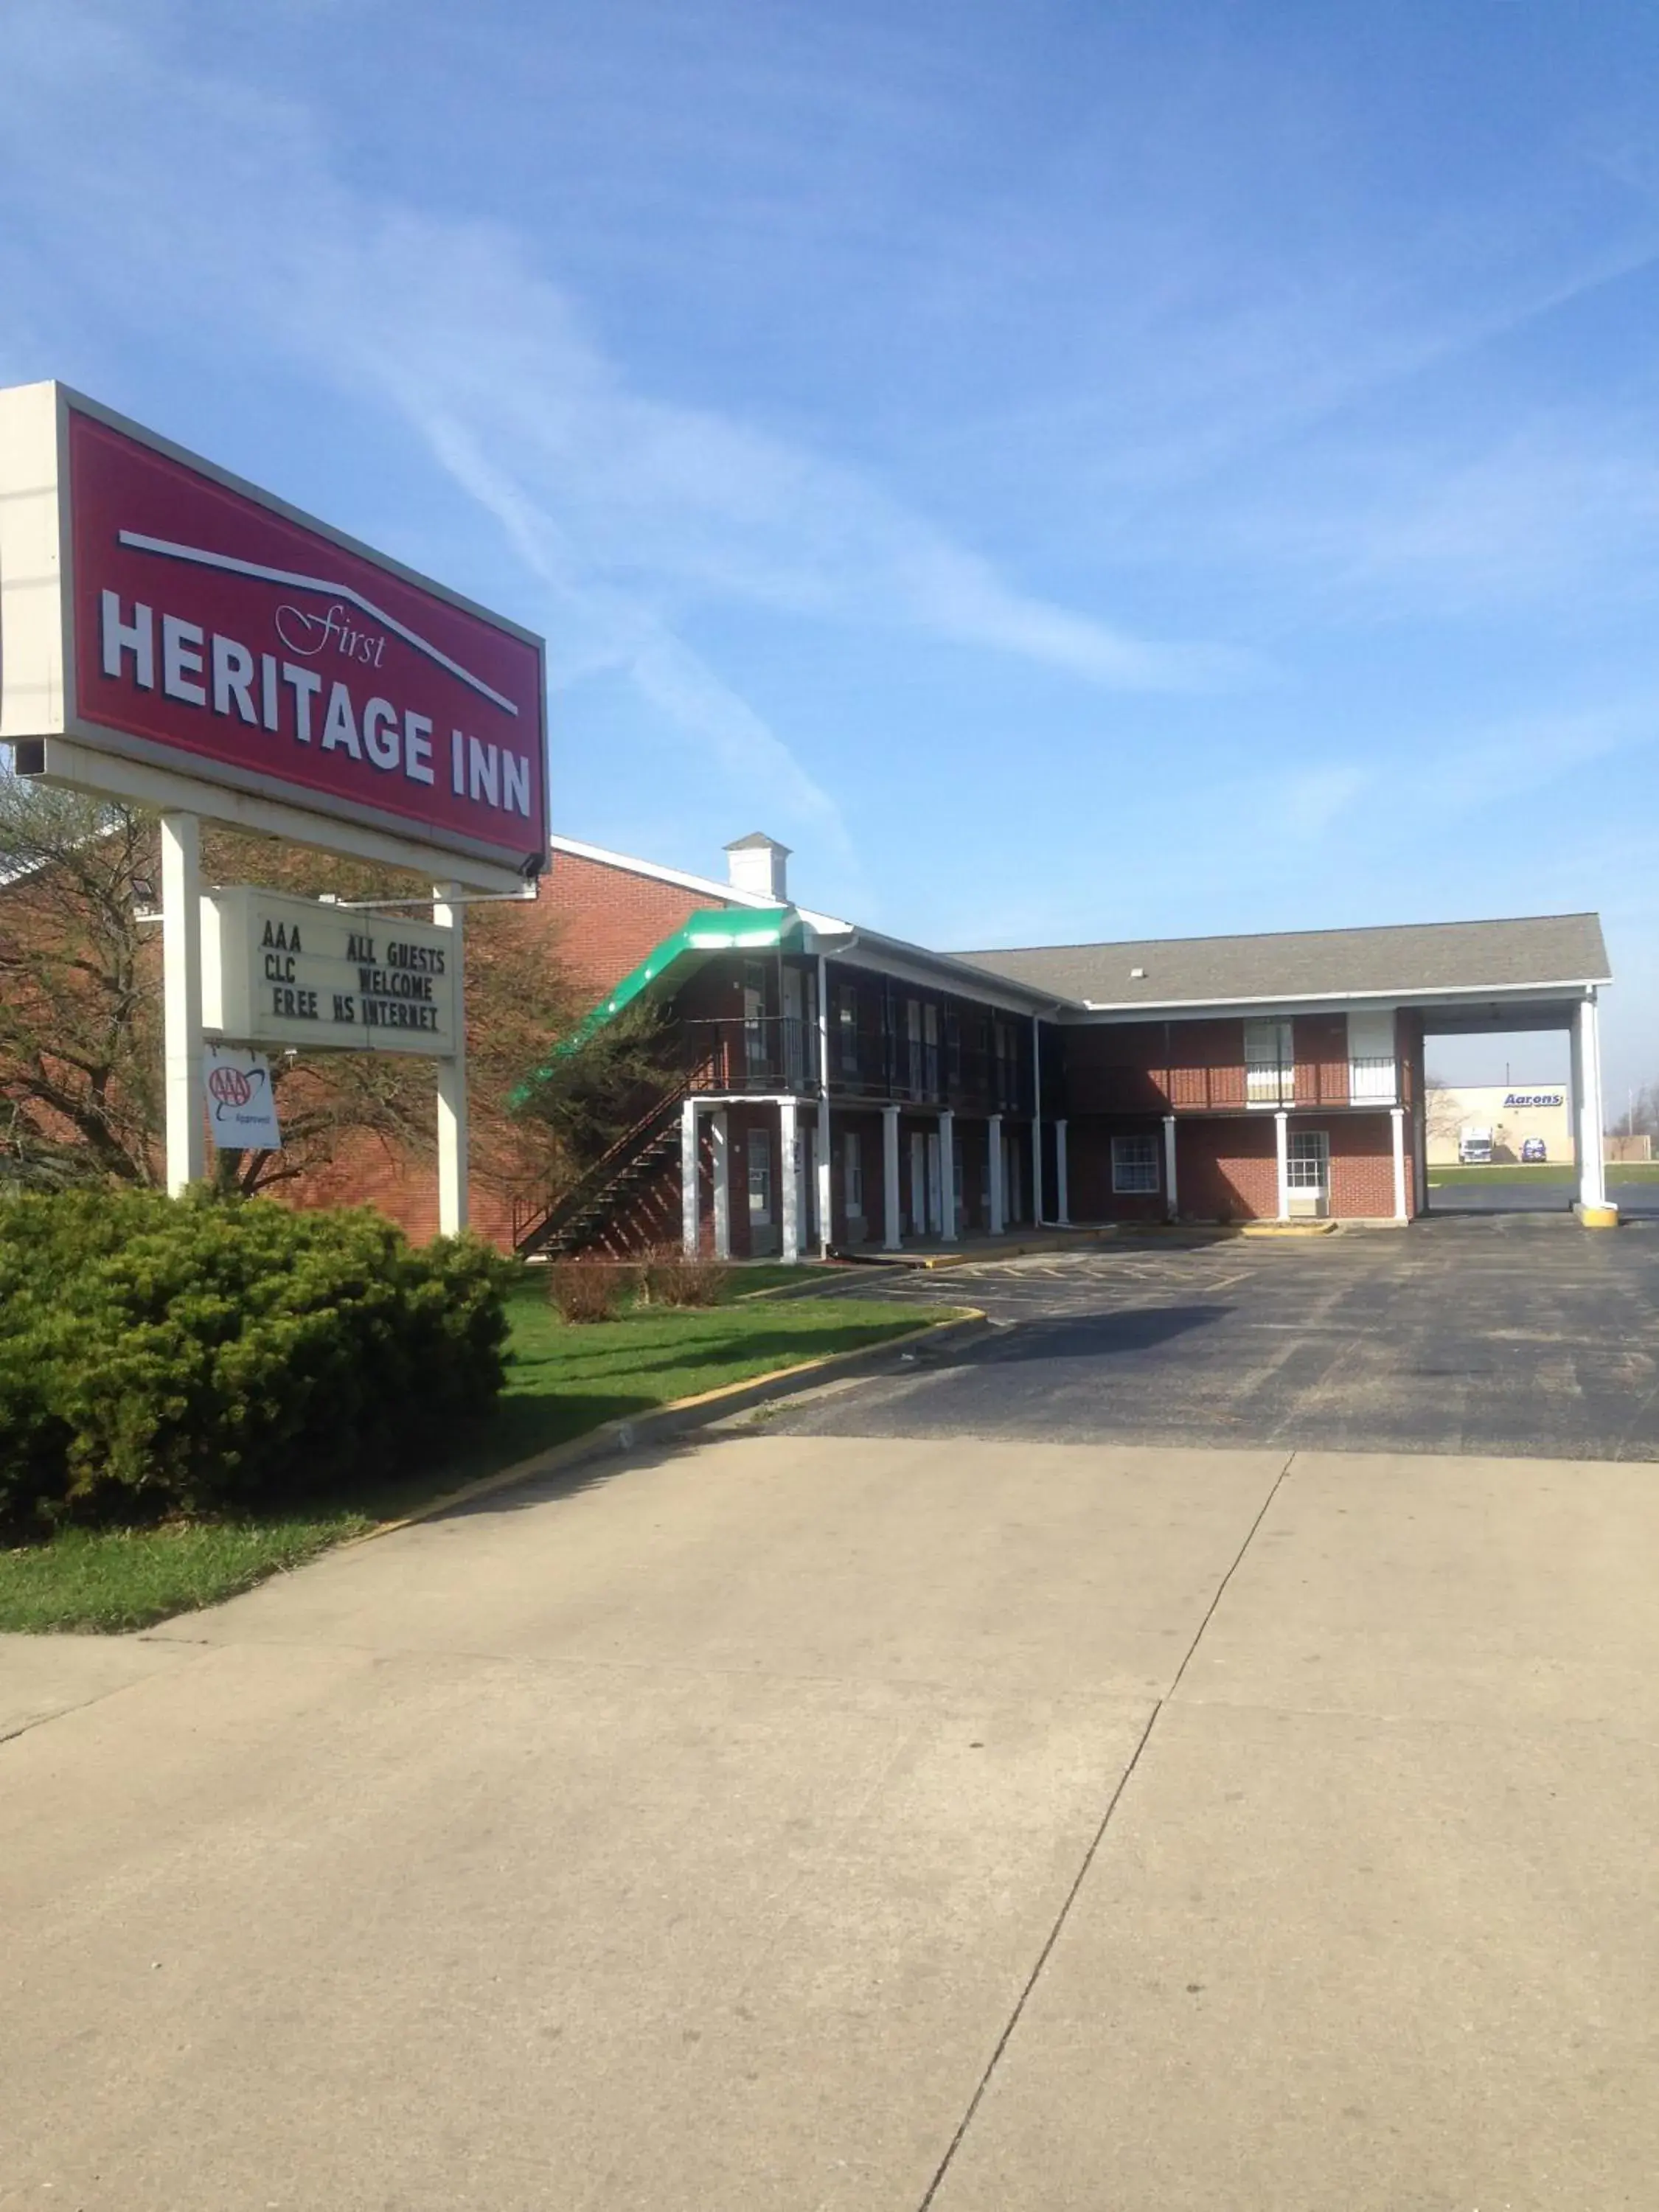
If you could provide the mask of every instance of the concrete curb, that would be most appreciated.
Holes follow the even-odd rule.
[[[791,1395],[827,1378],[854,1375],[923,1338],[932,1341],[967,1336],[989,1326],[981,1310],[967,1308],[944,1320],[923,1322],[879,1343],[836,1352],[667,1404],[641,1414],[614,1419],[580,1436],[434,1498],[409,1513],[330,1548],[336,1554],[419,1523],[450,1510],[524,1482],[577,1468],[591,1460],[624,1455],[708,1425],[726,1415]]]

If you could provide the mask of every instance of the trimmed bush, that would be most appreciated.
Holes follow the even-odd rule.
[[[631,1265],[596,1257],[580,1256],[552,1261],[547,1268],[547,1292],[550,1304],[564,1321],[575,1325],[614,1321],[639,1283],[639,1270]]]
[[[88,1191],[15,1197],[0,1203],[0,1526],[28,1534],[67,1521],[117,1522],[281,1504],[422,1464],[490,1405],[501,1383],[507,1262],[473,1239],[447,1240],[418,1250],[370,1209],[295,1213],[273,1203]]]
[[[652,1251],[642,1271],[642,1287],[645,1298],[651,1304],[675,1307],[709,1307],[720,1304],[732,1274],[729,1265],[701,1255],[688,1257],[678,1247],[665,1246]]]

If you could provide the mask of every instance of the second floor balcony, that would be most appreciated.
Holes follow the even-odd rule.
[[[1071,1113],[1237,1112],[1261,1109],[1387,1108],[1399,1103],[1397,1062],[1392,1056],[1329,1061],[1227,1063],[1147,1068],[1080,1066],[1069,1070],[1066,1087],[1066,1110]]]
[[[988,1114],[1028,1115],[1031,1109],[1030,1070],[1016,1059],[978,1050],[959,1040],[934,1040],[832,1024],[829,1042],[829,1089],[834,1098]],[[690,1021],[684,1025],[685,1060],[690,1088],[702,1093],[811,1095],[820,1090],[820,1038],[816,1025],[798,1017],[766,1017]]]

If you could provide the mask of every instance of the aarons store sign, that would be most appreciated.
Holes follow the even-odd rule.
[[[433,851],[468,856],[522,876],[538,872],[547,851],[544,653],[536,636],[56,385],[0,392],[0,738],[66,738],[101,754],[150,763],[319,815],[373,826]]]

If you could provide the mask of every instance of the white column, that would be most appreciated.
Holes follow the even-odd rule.
[[[1288,1166],[1288,1112],[1279,1109],[1274,1115],[1277,1166],[1278,1218],[1283,1222],[1290,1217]]]
[[[696,1097],[687,1097],[683,1103],[681,1116],[682,1248],[686,1257],[696,1257],[700,1245],[698,1112]]]
[[[1042,1135],[1042,1099],[1040,1053],[1040,1029],[1038,1017],[1032,1016],[1033,1077],[1032,1153],[1032,1219],[1034,1226],[1042,1226],[1044,1212],[1044,1194]]]
[[[1168,1218],[1175,1222],[1179,1217],[1177,1169],[1177,1138],[1176,1116],[1165,1115],[1163,1123],[1166,1209]]]
[[[896,1250],[901,1248],[899,1129],[899,1110],[895,1105],[883,1108],[884,1249]]]
[[[206,1174],[206,1146],[203,1079],[201,902],[198,819],[193,813],[166,812],[161,817],[164,982],[164,1080],[167,1183],[170,1194],[176,1196]]]
[[[942,1234],[946,1242],[954,1241],[960,1233],[955,1200],[954,1117],[951,1110],[940,1111],[938,1117],[940,1167]]]
[[[1067,1133],[1067,1121],[1062,1117],[1055,1121],[1056,1140],[1056,1210],[1058,1224],[1062,1227],[1069,1226],[1069,1200]]]
[[[781,1259],[785,1264],[796,1264],[800,1258],[801,1234],[800,1210],[801,1184],[797,1101],[787,1097],[779,1106],[781,1155],[779,1182],[781,1231]]]
[[[434,923],[452,931],[451,968],[458,979],[456,1046],[453,1056],[438,1062],[437,1101],[439,1234],[457,1235],[467,1227],[469,1216],[469,1138],[465,1036],[464,908],[456,902],[461,886],[453,884],[434,886]]]
[[[1002,1136],[1002,1117],[994,1115],[988,1122],[990,1234],[1000,1235],[1004,1229],[1004,1191]]]
[[[832,1241],[833,1162],[830,1104],[827,1097],[821,1097],[817,1105],[816,1175],[819,1257],[828,1259]]]
[[[1607,1204],[1604,1158],[1602,1091],[1599,1041],[1599,1008],[1593,991],[1577,1007],[1573,1024],[1574,1134],[1578,1157],[1579,1202],[1582,1206],[1601,1208]]]
[[[1393,1183],[1395,1220],[1404,1222],[1407,1218],[1405,1143],[1405,1109],[1396,1106],[1390,1109],[1393,1151]]]
[[[722,1261],[731,1260],[731,1161],[727,1112],[719,1108],[709,1115],[713,1173],[713,1224],[715,1257]]]
[[[819,1256],[827,1260],[832,1242],[833,1170],[830,1112],[829,1098],[830,1036],[826,962],[823,955],[818,956],[817,975],[818,1081],[817,1164],[819,1239]]]

